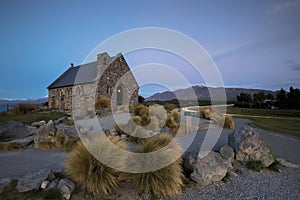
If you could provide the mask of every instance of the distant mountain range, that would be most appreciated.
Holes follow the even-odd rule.
[[[7,105],[7,104],[11,105],[15,105],[21,103],[25,103],[40,104],[44,103],[48,101],[48,97],[42,97],[44,98],[32,99],[9,99],[3,98],[1,99],[0,97],[0,105]]]
[[[161,93],[157,93],[145,99],[148,101],[158,100],[161,101],[169,101],[174,99],[185,100],[191,100],[195,99],[195,95],[199,100],[207,101],[211,101],[210,100],[209,90],[213,91],[216,95],[221,93],[220,91],[224,89],[224,88],[216,87],[210,87],[202,86],[198,85],[200,86],[194,86],[184,89],[179,89],[172,92],[170,91],[163,92]],[[265,94],[271,93],[275,96],[276,92],[275,91],[267,90],[256,89],[236,88],[225,88],[225,90],[227,98],[227,101],[236,101],[236,96],[240,94],[241,93],[247,93],[252,95],[261,91],[265,92]]]

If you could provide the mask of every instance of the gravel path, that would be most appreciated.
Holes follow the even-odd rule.
[[[262,199],[283,200],[281,199],[290,200],[300,200],[300,169],[284,168],[281,173],[267,170],[263,170],[262,172],[254,172],[246,169],[242,170],[242,174],[240,174],[236,177],[232,177],[227,183],[221,181],[209,186],[204,187],[194,186],[185,190],[182,195],[171,199],[186,200],[211,199],[222,200],[226,199],[230,200],[251,199]]]

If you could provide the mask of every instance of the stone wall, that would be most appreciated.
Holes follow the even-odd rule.
[[[111,98],[116,97],[112,99],[112,104],[115,105],[117,104],[117,97],[121,92],[122,99],[122,105],[130,104],[128,103],[134,104],[138,103],[138,92],[139,88],[137,83],[128,66],[127,63],[121,54],[117,59],[112,62],[106,69],[104,69],[103,73],[98,83],[97,93],[96,98],[98,98],[101,96],[105,96]],[[117,92],[121,90],[119,93]]]
[[[72,88],[74,87],[70,86],[72,87],[66,87],[50,89],[48,91],[48,101],[49,109],[62,110],[71,110],[72,108],[72,95],[73,93]]]

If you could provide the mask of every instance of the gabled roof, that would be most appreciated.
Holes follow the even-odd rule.
[[[46,88],[51,89],[63,87],[76,85],[88,83],[91,83],[97,80],[97,69],[97,61],[96,61],[94,62],[93,62],[73,67],[72,66],[69,68],[58,78],[51,84]],[[111,57],[110,58],[110,62],[109,66],[113,61],[120,56],[122,55],[120,54],[115,55],[117,56]]]

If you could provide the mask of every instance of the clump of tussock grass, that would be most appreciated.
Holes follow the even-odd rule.
[[[101,110],[107,108],[111,108],[111,103],[109,98],[105,96],[100,96],[97,100],[95,104],[95,109],[97,110]]]
[[[170,151],[164,151],[163,155],[161,154],[154,154],[151,158],[154,160],[148,159],[143,160],[128,158],[129,166],[135,168],[133,169],[138,169],[142,166],[146,168],[148,165],[150,170],[151,165],[160,163],[164,160],[174,161],[169,165],[155,171],[147,171],[143,173],[133,173],[129,174],[135,188],[139,194],[144,194],[149,195],[153,198],[167,197],[171,197],[179,194],[183,185],[183,172],[181,166],[182,160],[180,156],[178,156],[180,152],[180,148],[176,143],[171,143]],[[142,143],[142,145],[135,150],[135,153],[148,153],[157,151],[167,146],[171,141],[173,137],[168,134],[162,134],[157,137],[153,137],[149,138]]]
[[[67,175],[78,184],[86,190],[95,196],[106,196],[114,192],[117,188],[118,183],[118,179],[120,172],[115,169],[111,168],[97,160],[87,149],[84,144],[80,141],[73,149],[71,153],[67,159],[64,167]],[[115,150],[106,137],[101,137],[96,140],[91,141],[87,141],[86,144],[91,152],[97,152],[96,157],[103,159],[110,163],[115,162],[114,164],[120,165],[124,165],[125,158],[120,155],[120,151],[115,151]],[[111,141],[115,146],[122,149],[126,149],[126,144],[121,140],[114,137]]]

